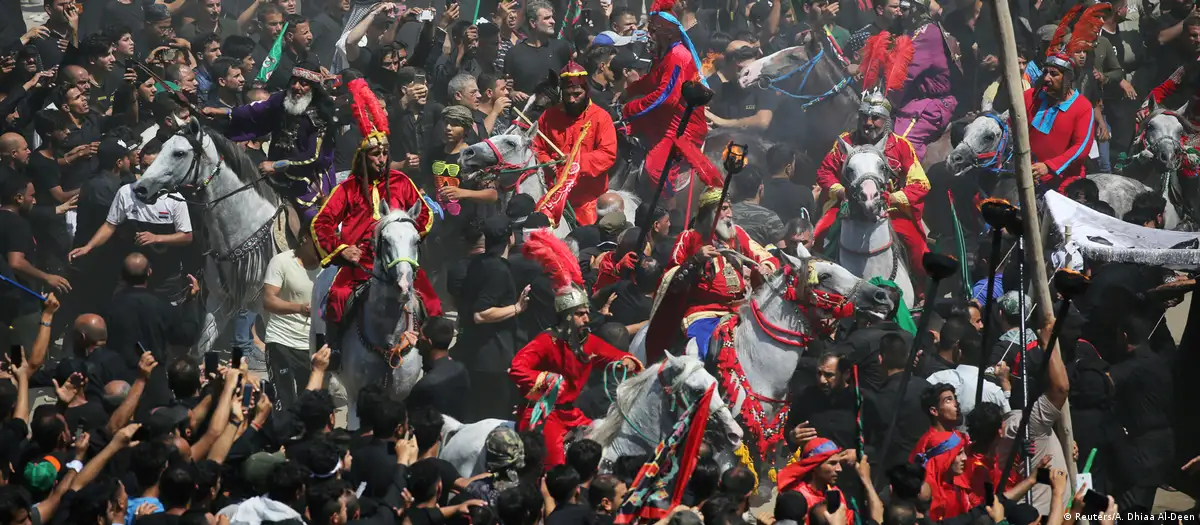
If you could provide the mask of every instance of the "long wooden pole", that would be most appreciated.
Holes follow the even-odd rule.
[[[1053,301],[1049,291],[1047,269],[1045,262],[1031,163],[1031,155],[1028,124],[1017,54],[1014,24],[1008,0],[987,0],[993,11],[1001,44],[1000,51],[1003,77],[1011,107],[1011,128],[1015,141],[1015,169],[1019,191],[1018,195],[1023,222],[1025,240],[1029,243],[1029,253],[1032,257],[1032,285],[1034,297],[1044,321],[1042,335],[1047,338],[1054,322]],[[1061,416],[1054,427],[1065,454],[1069,459],[1074,442],[1069,403],[1064,404]],[[1065,461],[1068,467],[1068,479],[1073,497],[1075,489],[1076,465],[1073,460]],[[1062,351],[1049,348],[1045,351]]]

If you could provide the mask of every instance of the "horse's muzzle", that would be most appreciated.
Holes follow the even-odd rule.
[[[132,189],[134,196],[144,203],[149,204],[155,204],[158,197],[158,193],[151,194],[148,189],[141,185],[135,184]]]

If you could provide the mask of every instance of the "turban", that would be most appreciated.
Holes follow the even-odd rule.
[[[779,492],[795,490],[808,474],[825,462],[842,451],[836,444],[826,438],[814,438],[806,443],[801,451],[799,459],[779,472],[778,479]]]

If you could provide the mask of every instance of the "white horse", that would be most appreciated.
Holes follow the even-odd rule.
[[[380,381],[387,381],[387,391],[393,402],[403,401],[422,375],[422,358],[413,346],[396,355],[390,353],[406,330],[415,330],[419,325],[422,307],[412,286],[419,264],[419,244],[421,239],[412,217],[416,216],[422,203],[418,203],[410,210],[388,210],[385,203],[381,203],[383,217],[378,222],[374,229],[375,257],[373,274],[361,296],[356,299],[358,305],[346,311],[340,335],[341,371],[335,374],[348,392],[348,428],[355,428],[358,423],[355,407],[357,394],[362,387]],[[321,271],[314,283],[312,304],[324,305],[338,267],[328,267]],[[312,333],[326,333],[322,307],[311,311]]]
[[[688,404],[697,402],[709,388],[717,384],[717,380],[704,369],[703,363],[693,356],[675,357],[668,355],[667,359],[622,382],[617,388],[616,397],[605,418],[594,421],[585,436],[600,443],[603,447],[602,464],[609,464],[619,456],[653,453],[657,444],[667,436]],[[499,425],[516,425],[509,421],[490,419],[464,425],[447,418],[443,428],[443,443],[438,457],[452,463],[462,477],[470,477],[485,472],[484,444],[488,434]],[[714,395],[709,406],[709,427],[706,432],[718,450],[739,447],[744,433],[720,395]]]
[[[1168,203],[1164,212],[1164,228],[1171,230],[1179,229],[1185,222],[1197,223],[1196,213],[1200,213],[1200,195],[1196,195],[1196,187],[1186,187],[1178,175],[1186,154],[1183,144],[1185,137],[1194,138],[1200,131],[1182,115],[1187,105],[1174,111],[1152,105],[1151,111],[1142,122],[1143,132],[1134,147],[1142,149],[1134,154],[1132,160],[1155,168],[1148,177],[1144,178],[1151,190],[1158,192]]]
[[[877,145],[852,146],[840,138],[837,143],[847,157],[840,176],[847,190],[848,214],[841,221],[838,243],[838,262],[853,274],[867,279],[878,276],[895,282],[902,292],[906,305],[911,307],[915,296],[906,257],[899,248],[900,240],[892,228],[888,215],[888,206],[884,199],[890,167],[883,149],[887,139],[886,135]]]
[[[546,194],[548,189],[540,169],[534,168],[539,162],[531,147],[532,139],[521,134],[506,134],[492,137],[470,146],[460,153],[459,163],[464,172],[464,180],[471,181],[484,177],[495,179],[502,207],[515,194],[527,194],[536,202]],[[628,222],[633,225],[640,200],[632,192],[613,190],[624,200],[624,213]],[[555,230],[556,237],[565,238],[571,227],[561,220]],[[492,167],[498,169],[499,173],[491,172]],[[558,169],[554,165],[551,169]]]
[[[210,257],[204,284],[209,300],[204,327],[197,349],[200,354],[209,351],[215,343],[220,331],[238,311],[244,309],[257,310],[268,261],[278,252],[271,233],[277,218],[284,210],[281,200],[265,181],[261,181],[257,168],[241,149],[221,135],[202,128],[194,118],[185,128],[165,142],[160,153],[132,188],[133,194],[141,201],[151,203],[168,193],[179,192],[200,204]]]

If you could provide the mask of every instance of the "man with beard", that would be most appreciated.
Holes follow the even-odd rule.
[[[682,124],[682,116],[686,106],[682,96],[682,87],[685,82],[697,80],[709,85],[700,73],[701,67],[697,54],[681,24],[671,13],[675,0],[657,0],[652,4],[649,28],[655,59],[648,74],[626,88],[627,95],[633,98],[622,109],[623,118],[630,123],[632,133],[640,137],[649,148],[645,160],[646,169],[652,183],[657,184],[672,149],[676,149],[682,161],[692,167],[707,187],[722,187],[722,176],[702,153],[701,147],[708,130],[704,107],[696,107],[683,136],[676,138],[676,131]],[[677,163],[666,176],[671,184],[666,190],[670,194],[682,190],[689,178],[678,179],[681,166]]]
[[[913,29],[911,36],[914,54],[908,66],[903,95],[897,105],[896,128],[901,136],[909,140],[917,154],[918,159],[923,158],[926,146],[939,138],[948,127],[958,102],[951,94],[952,70],[961,75],[961,67],[958,62],[958,42],[943,29],[940,23],[931,19],[927,4],[929,0],[911,0],[905,26]]]
[[[854,133],[843,133],[819,166],[817,172],[817,183],[826,195],[826,211],[814,228],[815,246],[824,246],[823,240],[836,220],[841,203],[845,201],[846,195],[840,176],[849,150],[854,146],[873,144],[882,148],[889,166],[893,167],[893,178],[889,180],[884,198],[888,205],[888,214],[893,229],[902,242],[909,257],[908,269],[919,272],[922,268],[921,258],[928,250],[924,233],[920,225],[924,206],[924,199],[931,186],[912,144],[905,138],[892,132],[891,104],[882,92],[876,89],[863,94],[859,110],[859,127]]]
[[[742,264],[732,257],[720,255],[719,250],[726,249],[733,250],[755,263],[755,270],[764,277],[772,274],[779,266],[778,260],[750,238],[742,228],[734,224],[731,204],[721,199],[721,189],[715,188],[701,195],[698,214],[693,223],[693,228],[683,231],[676,242],[665,279],[673,281],[670,286],[678,290],[687,288],[687,306],[683,314],[684,329],[688,338],[695,338],[702,356],[707,352],[709,340],[721,316],[734,312],[745,296],[747,282]]]
[[[1062,192],[1073,181],[1084,177],[1086,160],[1093,143],[1095,126],[1092,104],[1074,88],[1074,78],[1077,72],[1071,55],[1064,49],[1051,49],[1046,57],[1040,82],[1024,93],[1024,102],[1029,119],[1029,132],[1031,151],[1033,159],[1032,171],[1042,187]]]
[[[311,229],[324,267],[333,264],[341,266],[331,286],[324,315],[328,325],[327,341],[331,346],[340,343],[337,327],[344,318],[346,302],[356,288],[370,279],[375,261],[373,231],[382,214],[381,204],[392,210],[407,210],[422,238],[428,233],[433,221],[431,213],[414,183],[403,173],[389,168],[388,131],[386,116],[364,79],[355,79],[347,85],[352,98],[352,111],[363,137],[352,163],[351,177],[335,187],[312,220]],[[424,272],[417,268],[414,288],[429,315],[442,315],[440,302]]]
[[[543,201],[553,206],[564,197],[573,207],[579,225],[591,225],[597,221],[596,201],[608,188],[608,171],[615,162],[617,150],[616,132],[611,116],[600,106],[590,101],[588,72],[579,64],[571,61],[559,74],[562,102],[544,111],[538,120],[538,129],[543,132],[533,139],[532,147],[541,163],[557,160],[571,160],[570,166],[557,166],[555,170],[566,170],[566,175],[561,185],[555,180],[547,181],[550,189]],[[570,159],[562,159],[554,147],[555,144],[561,152],[575,155]]]
[[[554,409],[545,417],[543,430],[546,448],[544,466],[548,468],[565,463],[564,438],[571,429],[592,423],[574,404],[587,382],[593,366],[616,362],[634,373],[642,369],[642,364],[630,354],[617,349],[598,337],[589,337],[589,303],[579,266],[565,242],[555,237],[548,228],[531,232],[523,247],[524,256],[540,263],[550,279],[555,291],[555,309],[559,315],[559,324],[539,334],[513,357],[509,374],[527,401],[521,409],[518,421],[518,429],[525,432],[539,423],[533,416],[535,403],[545,398],[554,403]]]
[[[275,187],[292,200],[302,218],[308,221],[316,212],[315,207],[322,195],[328,195],[336,183],[333,168],[335,127],[332,101],[322,86],[323,76],[315,64],[304,62],[293,69],[288,90],[273,94],[268,100],[228,109],[230,121],[226,135],[233,142],[243,142],[269,134],[273,138],[267,161],[258,165],[261,172],[272,176]]]

